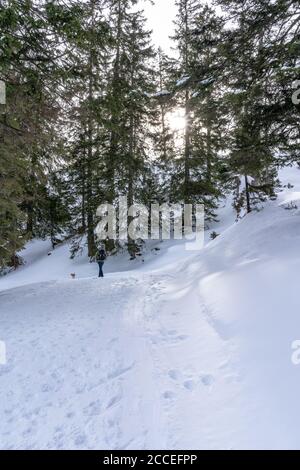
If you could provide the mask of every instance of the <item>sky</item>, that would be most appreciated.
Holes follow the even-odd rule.
[[[171,42],[168,37],[173,34],[174,30],[173,22],[175,18],[177,10],[175,4],[175,0],[154,0],[155,5],[151,5],[150,1],[144,0],[144,6],[145,14],[148,20],[149,29],[153,29],[153,41],[155,46],[160,47],[167,53],[171,53]]]

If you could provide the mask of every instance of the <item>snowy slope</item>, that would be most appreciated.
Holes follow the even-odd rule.
[[[297,285],[300,260],[299,244],[300,202],[300,171],[291,167],[282,173],[282,182],[295,184],[293,188],[284,188],[276,201],[267,203],[263,211],[249,215],[236,224],[228,225],[232,215],[227,204],[222,213],[222,223],[216,229],[221,235],[197,254],[185,251],[182,243],[161,243],[161,252],[146,254],[144,263],[128,264],[127,257],[111,259],[106,267],[108,275],[100,281],[95,278],[95,267],[84,260],[66,261],[66,247],[59,248],[49,257],[39,241],[28,252],[28,265],[0,280],[0,339],[6,342],[8,363],[0,368],[0,448],[27,448],[122,449],[151,448],[177,449],[300,448],[300,439],[297,430],[300,409],[297,398],[300,381],[300,367],[291,363],[291,343],[300,337],[299,303]],[[76,271],[78,279],[69,281],[69,273]],[[292,201],[297,201],[291,210],[284,209]]]
[[[4,276],[0,276],[0,291],[19,286],[43,281],[70,280],[71,273],[75,273],[77,279],[84,279],[98,276],[98,266],[96,262],[89,262],[86,245],[83,249],[83,253],[70,260],[70,243],[66,242],[52,250],[50,240],[33,240],[28,243],[23,251],[20,252],[24,262],[23,266],[19,267],[17,271],[11,272]],[[149,270],[165,268],[169,263],[174,264],[174,259],[186,259],[190,255],[185,249],[185,245],[184,241],[166,241],[162,242],[154,241],[147,241],[144,251],[143,256],[133,261],[130,260],[127,251],[109,257],[105,263],[105,271],[106,275],[120,273],[135,270],[149,271]]]
[[[87,254],[87,247],[83,245],[83,253],[70,260],[70,252],[71,242],[66,242],[52,250],[50,240],[34,240],[29,242],[23,250],[19,253],[25,264],[19,267],[17,271],[11,272],[5,276],[0,276],[0,291],[20,286],[43,281],[70,280],[71,273],[75,273],[77,279],[84,279],[98,276],[98,268],[97,263],[90,263]],[[195,252],[186,250],[184,240],[180,241],[169,240],[162,242],[147,240],[143,252],[143,256],[131,262],[127,251],[108,258],[105,264],[105,273],[110,277],[122,273],[135,270],[146,272],[153,271],[167,271],[173,269],[173,265],[193,257]],[[219,234],[235,221],[230,199],[223,202],[219,210],[220,216],[220,222],[212,224],[209,230],[205,232],[206,241],[210,241],[210,234],[216,230]]]

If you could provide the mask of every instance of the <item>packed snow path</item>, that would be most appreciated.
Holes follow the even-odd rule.
[[[285,184],[276,201],[266,203],[263,211],[251,214],[223,231],[221,235],[197,254],[185,252],[184,245],[165,243],[158,256],[153,255],[144,263],[136,263],[134,270],[125,272],[126,261],[119,263],[118,258],[108,260],[105,271],[110,273],[103,279],[90,278],[98,267],[83,259],[70,264],[62,246],[50,256],[40,254],[25,267],[0,279],[0,340],[5,341],[7,350],[7,365],[0,364],[0,449],[225,449],[300,449],[299,418],[300,363],[291,359],[295,352],[291,347],[300,337],[299,271],[300,267],[300,173],[297,168],[285,169]],[[66,281],[73,269],[80,278]]]
[[[219,444],[218,438],[202,410],[225,398],[213,392],[219,381],[227,380],[229,376],[216,370],[216,354],[222,368],[227,366],[222,363],[223,349],[208,323],[200,316],[191,324],[178,316],[178,301],[171,302],[167,297],[174,297],[174,292],[166,292],[166,286],[173,285],[169,275],[144,275],[139,277],[131,276],[127,279],[77,280],[63,283],[49,282],[10,290],[0,293],[2,309],[1,334],[7,339],[9,362],[0,368],[1,391],[0,396],[1,448],[42,448],[107,449],[199,447],[204,446],[214,447]],[[159,310],[167,302],[169,314],[162,317]],[[205,427],[206,438],[199,442],[199,431]],[[224,432],[218,419],[218,435]],[[224,420],[229,412],[224,410]],[[209,341],[209,352],[205,347]]]

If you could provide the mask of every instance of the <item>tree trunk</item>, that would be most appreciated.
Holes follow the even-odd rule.
[[[93,68],[94,46],[94,41],[92,36],[90,48],[88,72],[88,104],[89,102],[88,111],[87,134],[88,141],[87,160],[87,184],[86,203],[87,207],[88,249],[88,256],[93,257],[96,252],[96,247],[94,229],[94,216],[93,193],[93,174],[92,169],[93,147]],[[94,26],[94,13],[95,2],[92,0],[92,29]]]
[[[118,105],[116,110],[113,106],[111,117],[111,124],[112,128],[110,138],[109,152],[108,171],[107,175],[108,179],[109,189],[107,197],[107,202],[113,203],[115,198],[115,179],[116,159],[117,149],[118,151],[119,137],[118,129],[119,121],[119,112]],[[112,92],[113,97],[118,101],[118,96],[120,84],[120,58],[122,35],[122,23],[123,19],[122,8],[122,1],[118,0],[118,15],[117,26],[116,49],[116,56],[113,69]]]
[[[190,106],[189,102],[190,98],[188,89],[186,89],[185,94],[185,117],[186,121],[185,126],[185,138],[184,161],[184,193],[185,203],[189,203],[190,197],[190,153],[191,149],[190,128]],[[188,49],[189,41],[189,35],[188,12],[188,1],[186,0],[184,6],[185,14],[184,18],[185,28],[185,55],[184,59],[185,63],[185,73],[188,73],[189,65],[189,53]]]
[[[185,117],[186,121],[185,126],[185,138],[184,161],[184,193],[185,203],[188,203],[190,198],[190,153],[191,149],[190,140],[190,114],[189,97],[189,93],[186,89],[185,100]]]
[[[208,110],[207,123],[206,121],[207,129],[207,137],[206,135],[207,141],[207,146],[206,150],[207,152],[206,159],[207,169],[206,167],[207,173],[206,177],[209,184],[210,182],[211,184],[212,176],[212,125],[211,118]],[[209,92],[207,100],[208,100],[208,105],[211,99],[211,92],[210,94]]]
[[[249,191],[249,187],[248,178],[246,174],[245,176],[245,185],[246,199],[246,203],[247,213],[250,213],[251,211],[250,195]]]
[[[81,198],[81,227],[82,233],[86,233],[86,178],[85,167],[85,163],[82,164],[81,173],[81,193],[82,191]],[[84,160],[86,159],[85,156],[85,149],[84,152]]]

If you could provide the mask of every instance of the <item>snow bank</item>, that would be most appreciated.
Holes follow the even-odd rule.
[[[298,418],[300,410],[298,396],[300,381],[300,368],[292,363],[292,343],[300,337],[300,327],[298,283],[300,263],[300,234],[299,230],[300,212],[296,204],[293,210],[285,210],[283,206],[288,202],[299,202],[300,176],[299,170],[293,168],[283,171],[281,176],[284,182],[295,184],[294,188],[286,188],[279,194],[278,201],[268,203],[263,211],[249,215],[226,231],[204,249],[202,253],[191,262],[186,263],[183,275],[179,282],[180,288],[186,291],[187,298],[196,291],[204,306],[208,321],[222,341],[229,345],[232,352],[230,360],[235,366],[235,379],[241,386],[240,396],[244,404],[242,408],[246,415],[240,419],[243,424],[234,447],[243,448],[299,448]],[[228,402],[223,406],[232,406]]]

